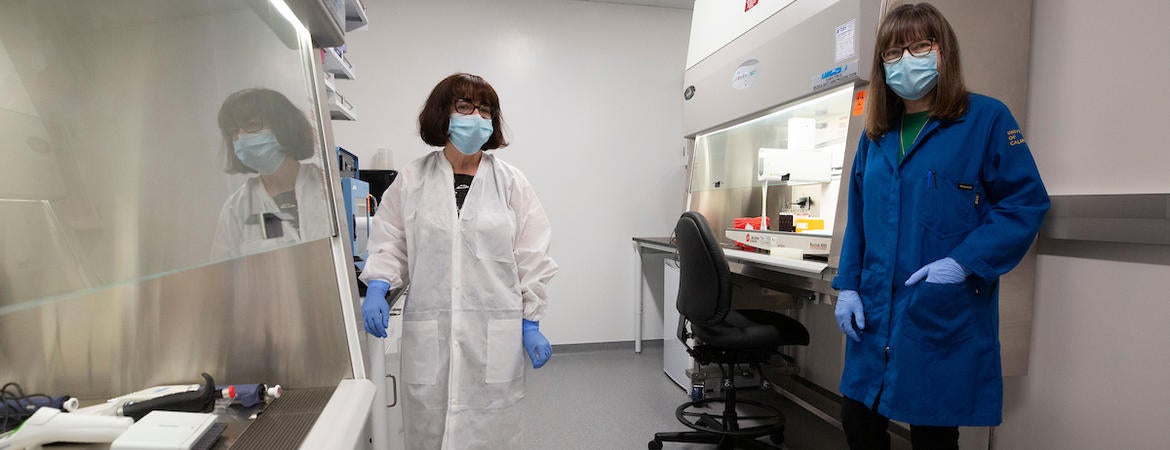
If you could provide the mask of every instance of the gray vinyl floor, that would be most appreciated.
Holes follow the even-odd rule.
[[[563,350],[558,348],[549,364],[540,370],[528,368],[526,398],[522,403],[524,416],[524,450],[577,449],[645,449],[654,432],[687,430],[674,417],[675,408],[688,400],[686,393],[669,379],[662,371],[662,347],[659,341],[647,343],[640,355],[632,352],[632,345],[595,350]],[[787,417],[787,441],[784,448],[795,450],[807,449],[828,450],[845,448],[844,439],[839,431],[777,395],[768,394],[767,400],[781,406]],[[709,449],[709,445],[667,443],[664,449]]]

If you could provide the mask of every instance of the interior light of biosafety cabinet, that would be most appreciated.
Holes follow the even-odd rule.
[[[283,0],[269,0],[269,2],[295,30],[300,38],[307,36],[308,31],[295,15],[293,12]]]
[[[775,116],[791,113],[798,109],[806,106],[811,103],[816,102],[830,101],[829,99],[838,95],[844,95],[853,91],[854,85],[848,84],[828,92],[823,95],[801,101],[797,101],[784,108],[744,122],[738,123],[719,129],[697,135],[695,139],[703,139],[711,135],[720,133],[746,126],[765,120],[771,119]]]

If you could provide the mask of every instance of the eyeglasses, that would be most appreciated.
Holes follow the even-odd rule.
[[[265,129],[265,125],[264,121],[260,117],[256,117],[237,124],[238,130],[247,133],[257,133]]]
[[[921,57],[927,55],[933,48],[936,39],[932,38],[914,42],[907,46],[901,47],[894,47],[884,50],[881,54],[882,60],[886,63],[893,63],[898,61],[904,56],[904,51],[908,50],[913,57]]]
[[[455,109],[459,114],[470,115],[477,110],[482,118],[491,119],[494,111],[492,106],[483,104],[474,104],[470,99],[460,98],[455,101]]]

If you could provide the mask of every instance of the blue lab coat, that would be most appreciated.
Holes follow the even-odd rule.
[[[1025,138],[1007,107],[993,98],[970,93],[968,112],[954,121],[930,120],[899,165],[899,124],[875,141],[863,135],[852,166],[847,225],[837,277],[832,281],[834,289],[859,291],[864,309],[865,325],[860,342],[848,340],[840,390],[845,396],[871,406],[881,393],[877,413],[915,425],[944,426],[995,426],[1002,421],[1002,383],[998,322],[998,278],[1016,266],[1030,247],[1050,203]],[[949,285],[923,282],[908,288],[903,283],[923,265],[950,256],[972,273],[965,282]]]

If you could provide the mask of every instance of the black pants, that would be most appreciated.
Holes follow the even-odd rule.
[[[849,398],[842,398],[842,421],[848,444],[851,450],[890,450],[890,437],[888,433],[889,419],[876,412],[877,401],[872,409],[862,403]],[[959,427],[911,426],[911,442],[914,450],[958,450]]]

